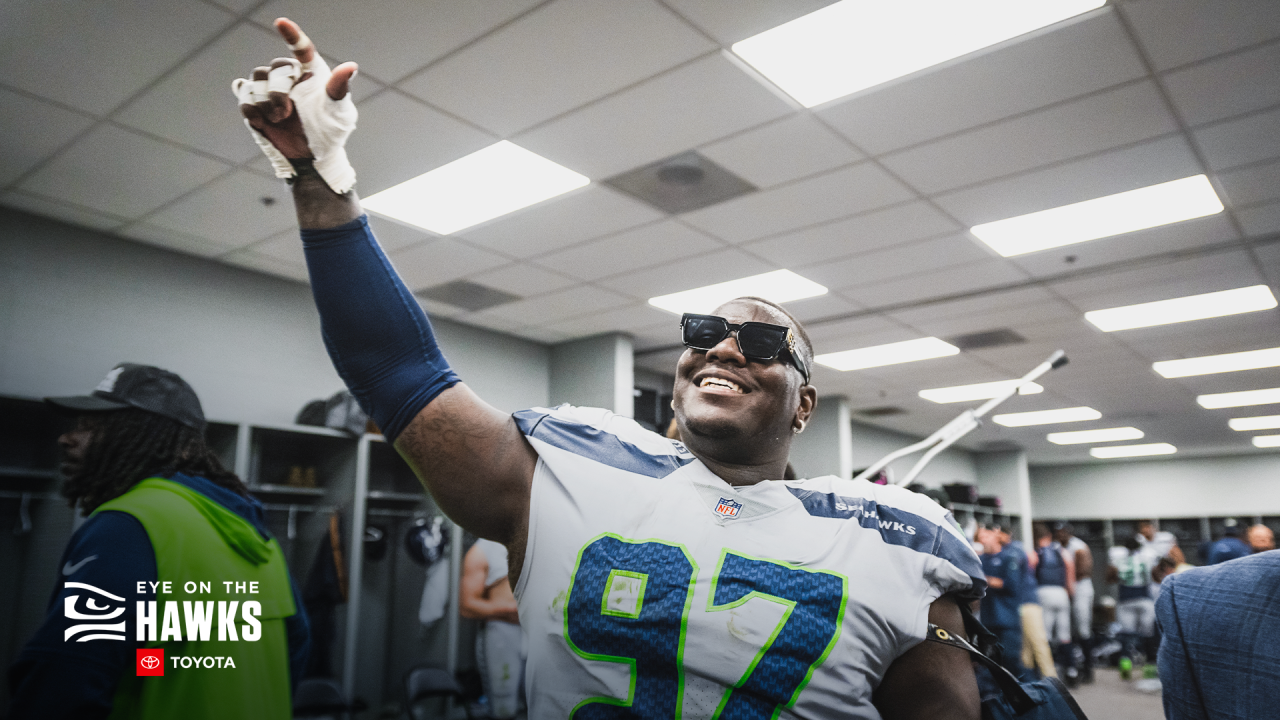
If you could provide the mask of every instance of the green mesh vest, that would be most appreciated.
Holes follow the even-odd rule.
[[[152,477],[94,511],[120,511],[137,518],[148,534],[155,553],[159,581],[171,581],[172,594],[157,593],[156,640],[145,645],[165,649],[164,676],[137,677],[133,671],[125,674],[116,692],[111,718],[154,720],[288,719],[292,714],[287,639],[284,619],[296,612],[286,565],[277,540],[265,541],[249,522],[200,493],[176,482]],[[218,641],[217,601],[260,602],[261,639],[247,642],[242,636],[241,605],[236,610],[237,641]],[[215,604],[209,640],[189,639],[183,601]],[[184,640],[161,641],[165,601],[175,601]],[[231,657],[235,667],[175,667],[173,658]],[[235,583],[258,582],[258,594],[237,593]],[[188,580],[196,583],[197,592],[188,595],[183,587]],[[199,582],[211,583],[212,592],[199,592]],[[223,581],[233,581],[230,592]]]

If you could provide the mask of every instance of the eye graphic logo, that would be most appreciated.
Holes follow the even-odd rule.
[[[139,648],[136,650],[137,664],[136,676],[164,676],[164,652],[163,648]]]
[[[74,636],[77,642],[85,642],[95,640],[110,640],[125,641],[125,621],[121,619],[115,623],[108,622],[121,617],[125,611],[125,599],[88,584],[76,582],[65,582],[63,588],[85,590],[86,594],[67,595],[64,602],[64,614],[67,619],[79,621],[94,621],[72,625],[64,631],[64,641],[70,641]],[[77,607],[83,597],[84,602],[80,609]]]

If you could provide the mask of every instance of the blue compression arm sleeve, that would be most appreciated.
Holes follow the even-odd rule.
[[[364,216],[337,228],[301,231],[313,294],[320,315],[324,342],[336,370],[362,407],[393,442],[422,408],[445,390],[460,381],[439,349],[427,316],[392,267],[373,235]]]

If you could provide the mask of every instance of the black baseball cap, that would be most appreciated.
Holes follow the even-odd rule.
[[[113,411],[131,407],[151,412],[176,421],[202,433],[206,426],[206,420],[198,397],[193,389],[177,374],[152,366],[129,363],[121,363],[114,367],[90,395],[45,398],[45,403],[73,414]]]

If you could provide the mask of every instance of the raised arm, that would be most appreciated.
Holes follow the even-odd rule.
[[[510,416],[481,401],[453,372],[437,344],[429,321],[374,239],[353,189],[354,176],[341,146],[355,125],[356,110],[348,95],[349,83],[358,68],[347,62],[330,71],[310,40],[292,21],[281,18],[274,23],[297,60],[282,58],[254,70],[250,81],[238,81],[233,87],[239,97],[241,111],[280,177],[290,178],[314,297],[319,311],[325,344],[337,371],[364,408],[410,464],[446,514],[473,533],[512,546],[513,558],[522,558],[530,487],[537,456]]]

